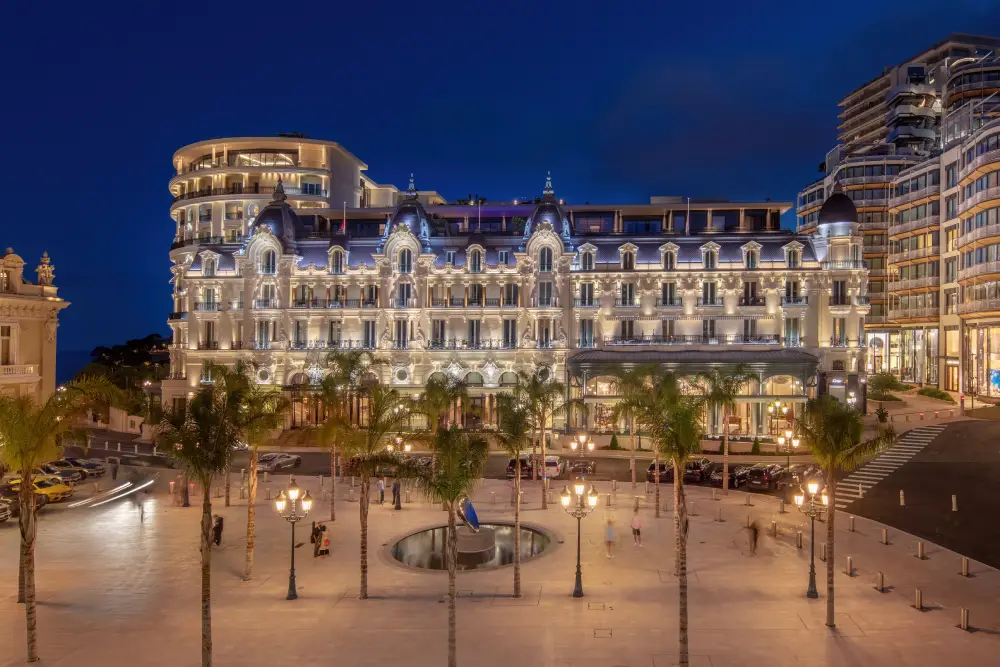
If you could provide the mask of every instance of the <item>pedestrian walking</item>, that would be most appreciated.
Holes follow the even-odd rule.
[[[401,484],[398,479],[393,482],[392,486],[392,490],[393,506],[394,510],[401,510]]]
[[[616,531],[613,517],[609,516],[607,519],[605,530],[605,535],[606,557],[609,559],[614,558],[613,553],[616,541]]]
[[[321,546],[321,530],[315,521],[313,521],[310,536],[310,541],[313,546],[313,552],[314,558],[318,557]]]
[[[759,538],[759,527],[758,522],[754,519],[749,528],[749,535],[750,551],[751,555],[755,555]]]
[[[116,459],[114,464],[112,467],[112,481],[116,481],[119,471],[120,464],[120,460]]]
[[[383,480],[380,476],[377,481],[378,499],[378,504],[384,504],[384,497],[385,485]]]
[[[319,545],[319,556],[330,556],[330,533],[325,524],[322,524],[319,529],[320,533],[318,539]]]
[[[213,519],[212,536],[212,541],[215,546],[221,546],[222,535],[223,531],[223,518],[219,515],[214,515]]]
[[[642,547],[641,532],[641,520],[638,508],[634,508],[631,524],[634,546],[637,547]]]

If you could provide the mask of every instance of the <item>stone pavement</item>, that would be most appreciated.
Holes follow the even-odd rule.
[[[838,629],[825,629],[825,568],[817,559],[822,599],[807,601],[808,525],[794,508],[780,515],[774,498],[737,493],[712,502],[709,489],[693,488],[689,554],[691,664],[700,667],[914,665],[957,664],[970,667],[995,665],[1000,654],[1000,572],[972,563],[973,579],[959,577],[959,556],[928,544],[926,561],[916,560],[914,538],[890,529],[890,546],[879,544],[880,526],[858,518],[855,533],[849,533],[847,515],[839,515],[837,557],[853,556],[856,576],[837,573]],[[262,499],[259,508],[256,579],[246,584],[239,579],[243,558],[245,506],[214,509],[227,519],[222,548],[213,557],[213,621],[216,664],[371,665],[441,665],[446,657],[446,574],[405,569],[387,555],[395,540],[415,530],[445,522],[441,509],[419,502],[405,504],[403,512],[373,505],[370,520],[370,600],[358,600],[358,504],[340,502],[330,559],[312,559],[305,522],[297,557],[298,601],[286,601],[289,528]],[[621,484],[613,509],[603,506],[583,521],[584,599],[571,598],[575,562],[575,523],[556,503],[544,512],[539,505],[540,489],[526,484],[523,521],[548,530],[557,540],[548,552],[522,566],[524,599],[511,599],[512,569],[459,573],[459,662],[474,666],[665,667],[676,663],[677,587],[673,574],[673,528],[669,511],[657,520],[640,484],[645,548],[633,548],[628,530],[633,491]],[[38,547],[39,645],[44,665],[81,667],[117,665],[199,665],[200,646],[198,508],[180,509],[161,493],[149,500],[145,524],[127,500],[95,509],[52,507],[41,521]],[[15,603],[17,528],[0,524],[0,666],[21,664],[24,654],[24,610]],[[481,519],[510,519],[507,483],[489,480],[475,495]],[[602,522],[609,512],[618,518],[618,556],[610,561],[603,556]],[[748,512],[765,526],[757,555],[749,556],[745,523]],[[960,607],[969,607],[975,632],[957,630]],[[872,590],[872,573],[884,571],[888,592]],[[914,588],[923,587],[925,612],[911,608]],[[804,549],[795,548],[795,530],[805,530]],[[314,479],[299,478],[299,484],[318,492]],[[767,533],[772,519],[780,525],[777,539]],[[325,506],[319,501],[312,515],[322,518]],[[817,526],[819,543],[825,540],[825,524]]]

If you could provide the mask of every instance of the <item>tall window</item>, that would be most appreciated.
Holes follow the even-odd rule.
[[[264,308],[273,308],[277,307],[276,300],[276,290],[274,285],[269,283],[261,286],[260,297],[260,302],[257,307]]]
[[[759,264],[759,252],[753,249],[749,249],[745,251],[744,259],[745,263],[745,268],[753,270],[757,269]]]
[[[209,257],[204,260],[203,271],[203,276],[208,277],[214,277],[216,274],[216,259]]]
[[[517,346],[517,319],[505,319],[503,322],[503,346],[507,348],[513,348]]]
[[[331,260],[331,272],[335,274],[342,274],[344,271],[344,254],[341,250],[336,250],[332,253]]]
[[[630,319],[625,319],[620,321],[620,338],[624,341],[634,340],[635,336],[635,331],[634,320]]]
[[[579,346],[582,348],[589,348],[593,347],[594,341],[594,323],[592,319],[580,319]]]
[[[622,283],[620,290],[620,306],[632,306],[636,305],[636,286],[632,283]]]
[[[478,250],[473,250],[470,256],[469,268],[470,272],[475,273],[480,273],[482,270],[482,253]]]
[[[13,363],[13,351],[12,326],[0,326],[0,365],[9,365]]]
[[[505,266],[509,264],[509,259],[510,251],[506,250],[500,250],[498,253],[498,261],[501,266]]]
[[[661,283],[661,305],[666,306],[674,306],[677,301],[676,283],[672,282]]]
[[[432,320],[432,332],[431,343],[432,347],[442,347],[445,345],[446,337],[446,328],[447,324],[446,320]]]
[[[364,349],[374,349],[376,346],[377,337],[376,336],[376,322],[373,320],[363,320],[362,345]]]
[[[628,251],[622,253],[621,260],[621,268],[624,270],[633,270],[635,267],[635,253]]]
[[[786,263],[788,268],[799,268],[801,263],[801,255],[798,249],[791,248],[787,250]]]
[[[676,265],[675,253],[671,251],[667,251],[663,253],[663,270],[674,270]]]
[[[10,288],[8,272],[6,271],[0,271],[0,292],[8,292]]]
[[[590,271],[594,269],[594,254],[591,252],[583,252],[581,259],[581,266],[582,270],[586,271]]]
[[[412,252],[408,249],[404,249],[399,252],[398,272],[400,273],[407,274],[412,272]]]
[[[715,251],[710,249],[703,252],[703,268],[708,269],[715,269],[717,265],[717,257]]]
[[[468,320],[467,335],[469,346],[473,348],[478,348],[481,344],[481,320],[475,319]]]
[[[580,283],[580,306],[591,306],[595,305],[594,296],[594,287],[593,283]]]
[[[394,347],[398,349],[405,349],[408,345],[409,321],[400,319],[395,321],[395,332]]]
[[[503,306],[518,306],[518,285],[509,283],[504,285],[503,294]]]
[[[271,249],[267,249],[262,253],[259,267],[260,273],[270,275],[276,273],[276,255],[275,251]]]
[[[702,285],[702,305],[717,305],[717,284],[713,281],[705,281]]]
[[[538,284],[538,306],[543,307],[554,306],[553,297],[553,283],[549,281],[543,281]]]
[[[257,323],[257,334],[256,343],[259,348],[266,348],[270,340],[270,329],[269,322],[265,320],[259,320]]]
[[[539,253],[539,271],[544,272],[552,272],[553,256],[551,248],[543,247]]]

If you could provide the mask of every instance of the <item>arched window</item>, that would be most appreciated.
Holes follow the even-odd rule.
[[[331,256],[331,273],[338,274],[342,274],[344,271],[344,253],[340,250],[334,250]]]
[[[473,273],[480,273],[482,270],[482,253],[478,250],[473,250],[470,255],[469,260],[469,270]]]
[[[262,253],[261,257],[259,271],[263,274],[276,274],[276,252],[272,249],[267,249]]]
[[[214,277],[216,274],[216,260],[212,257],[204,259],[203,272],[203,276],[208,277]]]
[[[592,271],[594,268],[594,254],[591,252],[583,252],[581,259],[581,266],[582,270],[587,271]]]
[[[483,386],[484,382],[483,376],[478,372],[473,371],[466,374],[465,379],[465,383],[469,386]]]
[[[551,248],[543,247],[539,253],[539,271],[544,272],[552,272],[553,256]]]
[[[398,271],[400,273],[407,274],[412,272],[412,252],[408,249],[404,249],[399,252]]]
[[[621,268],[624,270],[633,270],[635,267],[635,255],[632,251],[627,251],[622,253],[621,258]]]

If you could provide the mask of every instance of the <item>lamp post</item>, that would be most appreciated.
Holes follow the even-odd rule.
[[[814,599],[819,598],[816,586],[815,557],[815,521],[817,517],[821,517],[828,508],[828,497],[824,489],[821,493],[818,481],[808,481],[802,492],[794,496],[795,503],[800,512],[809,517],[811,522],[810,549],[810,566],[807,598]]]
[[[793,432],[791,429],[786,429],[784,432],[784,437],[783,439],[786,446],[785,450],[786,452],[786,469],[790,467],[790,455],[792,446]],[[783,441],[779,437],[779,442]]]
[[[307,490],[304,495],[293,479],[287,490],[282,490],[275,502],[275,507],[278,514],[291,524],[291,542],[289,584],[286,600],[292,600],[297,599],[295,580],[295,524],[306,517],[311,508],[312,499]]]
[[[585,448],[588,452],[593,452],[596,444],[591,440],[590,440],[587,434],[581,434],[576,436],[576,440],[571,440],[571,449],[574,451],[579,451],[580,456],[582,459]]]
[[[791,446],[789,452],[790,454],[791,450],[797,449],[800,444],[800,438],[791,438]],[[786,456],[786,468],[790,467],[790,458]]]
[[[567,513],[576,518],[578,523],[577,560],[574,590],[572,596],[576,598],[583,597],[581,561],[581,541],[582,519],[588,515],[596,508],[598,501],[598,494],[593,485],[585,494],[586,486],[581,478],[574,483],[576,502],[572,502],[574,496],[567,485],[561,494],[561,503]]]

